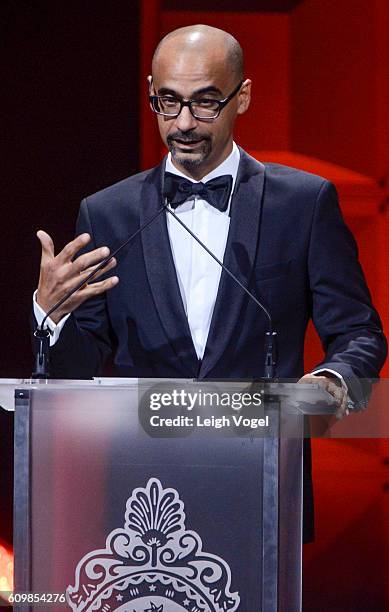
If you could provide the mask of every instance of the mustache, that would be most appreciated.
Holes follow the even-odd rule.
[[[167,142],[170,143],[174,140],[179,140],[182,142],[196,142],[202,140],[210,141],[209,135],[203,135],[199,133],[194,134],[186,132],[175,132],[167,136]]]

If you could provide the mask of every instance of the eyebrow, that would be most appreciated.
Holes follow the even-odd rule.
[[[223,96],[223,93],[216,87],[211,85],[194,91],[191,96],[196,96],[208,94],[212,94],[213,93],[218,95]],[[158,91],[158,95],[171,95],[179,98],[183,98],[177,92],[172,89],[166,88],[160,88]]]

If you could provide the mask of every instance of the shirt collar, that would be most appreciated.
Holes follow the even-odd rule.
[[[201,181],[197,181],[185,175],[174,166],[171,157],[171,153],[169,152],[166,162],[165,171],[175,174],[195,183],[197,182],[201,182],[205,183],[210,180],[223,175],[230,174],[233,180],[230,197],[226,211],[222,214],[229,216],[230,212],[232,195],[234,191],[235,185],[240,159],[240,152],[235,142],[233,142],[233,147],[231,152],[227,158],[217,167],[201,179]],[[195,200],[191,199],[184,203],[176,209],[176,213],[180,211],[186,211],[188,206],[193,209]]]

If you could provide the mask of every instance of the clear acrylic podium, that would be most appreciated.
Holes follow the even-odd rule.
[[[250,430],[213,435],[196,430],[178,435],[151,435],[143,425],[140,409],[143,381],[124,379],[102,379],[93,381],[56,381],[22,384],[15,388],[15,592],[66,594],[66,603],[51,604],[49,609],[155,612],[215,612],[240,610],[246,612],[293,612],[301,609],[302,497],[302,446],[305,414],[329,414],[333,411],[332,398],[316,385],[287,383],[267,383],[261,386],[264,402],[264,415],[270,419],[270,427],[263,435]],[[178,380],[179,387],[198,385],[205,389],[206,382]],[[237,383],[222,382],[223,390],[234,389]]]

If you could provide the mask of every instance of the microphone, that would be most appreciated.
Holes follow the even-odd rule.
[[[264,313],[268,320],[268,330],[265,334],[265,353],[264,374],[264,378],[269,379],[274,379],[276,372],[276,355],[277,333],[273,328],[271,315],[265,307],[241,282],[226,266],[223,262],[219,260],[216,256],[180,218],[176,214],[169,206],[167,189],[164,190],[165,200],[164,209],[171,215],[222,268],[234,281],[255,303]]]
[[[49,329],[44,327],[47,320],[51,315],[75,293],[87,283],[103,268],[107,265],[109,261],[113,258],[125,247],[130,243],[165,210],[165,204],[148,220],[140,227],[124,242],[98,264],[98,266],[72,289],[68,292],[49,309],[41,323],[33,333],[37,343],[35,363],[35,370],[31,377],[35,379],[49,379],[49,365],[50,333]]]

